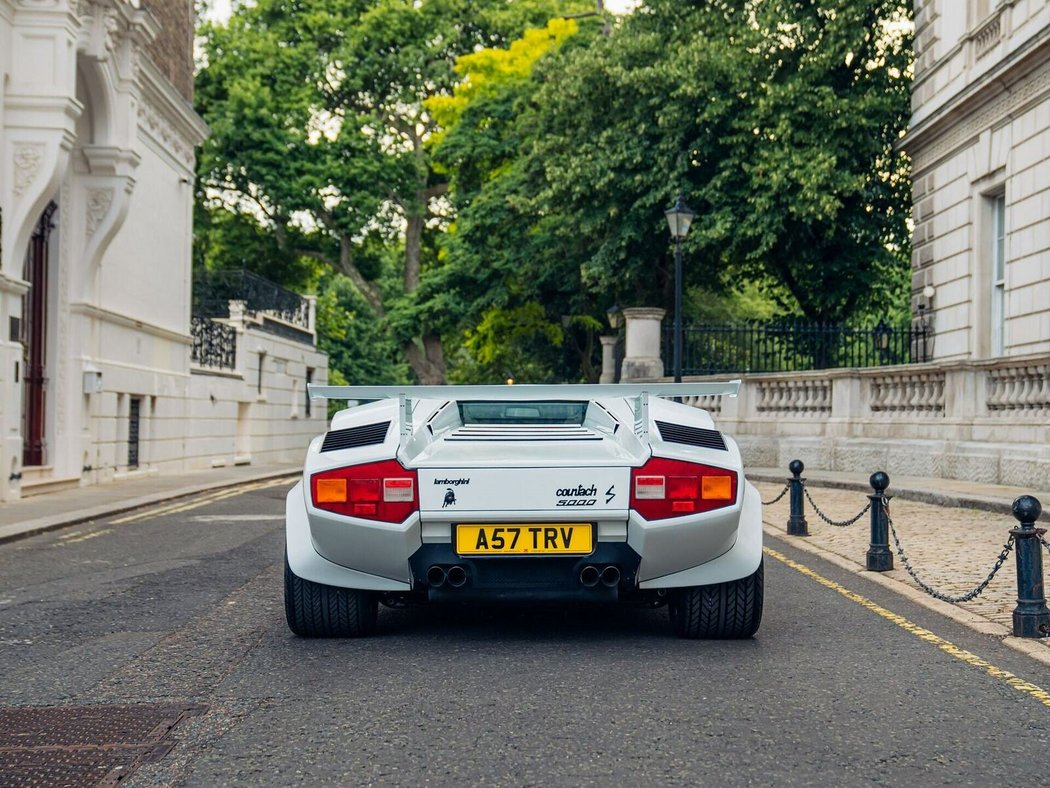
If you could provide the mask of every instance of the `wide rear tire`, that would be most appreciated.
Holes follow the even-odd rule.
[[[376,595],[366,591],[323,585],[299,577],[292,572],[286,557],[284,582],[285,609],[288,626],[298,636],[311,638],[334,637],[364,637],[372,634],[376,627],[378,605]]]
[[[764,567],[762,562],[754,574],[741,579],[712,585],[678,589],[672,593],[669,603],[670,616],[673,629],[679,637],[694,639],[736,639],[749,638],[757,632],[761,621],[763,608]]]

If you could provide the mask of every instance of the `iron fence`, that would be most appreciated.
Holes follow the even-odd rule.
[[[683,326],[682,357],[682,375],[700,375],[749,372],[754,373],[797,371],[846,367],[871,367],[928,361],[932,354],[932,334],[925,320],[912,325],[893,326],[881,320],[875,327],[857,328],[834,324],[817,324],[798,321],[779,321],[766,323],[714,323]],[[666,375],[673,375],[674,332],[672,324],[664,326],[663,349]]]
[[[236,365],[236,328],[208,317],[194,315],[191,319],[192,348],[191,353],[191,361],[199,366],[220,369],[234,369]]]
[[[308,301],[300,295],[247,270],[221,270],[217,271],[195,272],[193,291],[193,314],[205,317],[229,317],[229,301],[242,301],[247,312],[254,315],[261,313],[275,316],[306,331],[310,332]]]

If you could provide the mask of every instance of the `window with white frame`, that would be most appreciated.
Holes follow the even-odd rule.
[[[1002,0],[976,0],[975,15],[975,22],[981,22],[1002,4]]]
[[[991,354],[998,357],[1004,353],[1005,326],[1005,199],[1005,193],[990,197],[991,217],[991,317],[990,321],[991,335]]]

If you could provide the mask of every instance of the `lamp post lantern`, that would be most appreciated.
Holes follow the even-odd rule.
[[[682,374],[682,269],[681,242],[687,235],[691,224],[696,214],[684,203],[684,197],[680,192],[673,207],[664,212],[670,229],[671,235],[675,242],[675,294],[673,358],[674,372],[674,379],[676,383],[681,382]]]

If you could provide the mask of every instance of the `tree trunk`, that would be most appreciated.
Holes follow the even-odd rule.
[[[414,341],[405,344],[403,350],[420,384],[425,385],[442,385],[445,381],[445,370],[441,338],[433,334],[424,334],[422,338],[422,346]]]

